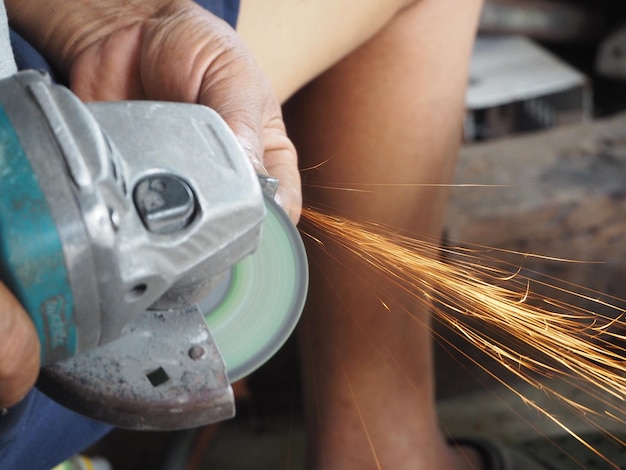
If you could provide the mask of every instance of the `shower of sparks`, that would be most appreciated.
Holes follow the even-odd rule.
[[[368,224],[329,215],[310,208],[303,211],[304,233],[319,244],[330,243],[341,248],[387,276],[400,292],[412,301],[429,303],[436,319],[445,323],[472,344],[505,367],[511,373],[563,403],[599,429],[603,428],[593,420],[608,417],[626,424],[626,413],[620,404],[626,396],[626,351],[621,345],[625,337],[621,330],[626,325],[625,310],[600,298],[600,294],[586,291],[573,286],[555,285],[551,282],[525,278],[519,269],[508,270],[485,263],[486,255],[478,250],[441,248],[438,244],[401,236],[374,224]],[[562,380],[577,387],[605,404],[605,410],[593,410],[560,394],[543,383],[542,378]],[[555,294],[565,294],[610,310],[612,315],[600,314],[564,301],[535,294],[532,288],[535,283],[555,290]],[[532,408],[537,410],[602,458],[600,454],[555,416],[521,395],[490,371],[476,363],[490,375],[514,392]],[[505,340],[502,336],[488,333],[496,328],[514,341]],[[453,260],[443,261],[440,256],[447,253],[454,256]],[[618,444],[626,446],[618,437],[608,434]],[[315,238],[312,232],[320,229],[323,236]],[[383,307],[389,309],[389,304],[381,300]]]

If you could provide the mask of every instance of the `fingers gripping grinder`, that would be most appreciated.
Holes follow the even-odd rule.
[[[180,429],[225,419],[234,415],[234,402],[230,382],[246,375],[269,358],[293,330],[303,306],[307,282],[306,258],[299,235],[284,213],[263,188],[232,133],[216,113],[199,105],[147,102],[81,103],[72,93],[36,72],[22,72],[0,82],[0,277],[18,297],[35,323],[42,347],[41,389],[61,404],[89,416],[119,426],[137,429]]]

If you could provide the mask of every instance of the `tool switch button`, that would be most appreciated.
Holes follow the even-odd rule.
[[[146,228],[151,232],[158,234],[171,234],[182,230],[191,224],[195,215],[196,203],[193,191],[183,179],[175,175],[164,173],[159,173],[147,176],[140,180],[135,187],[133,195],[135,206]]]

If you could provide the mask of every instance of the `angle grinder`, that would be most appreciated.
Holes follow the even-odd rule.
[[[228,126],[214,111],[199,105],[155,102],[124,102],[82,103],[66,88],[52,84],[45,74],[29,70],[0,81],[0,278],[20,300],[35,324],[42,348],[42,369],[37,387],[64,406],[96,419],[126,428],[163,430],[189,428],[233,417],[234,399],[230,383],[246,375],[268,360],[290,335],[302,311],[307,289],[307,263],[302,241],[293,224],[272,198],[277,181],[257,176]]]

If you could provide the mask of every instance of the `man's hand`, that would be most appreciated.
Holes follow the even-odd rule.
[[[189,0],[60,0],[53,2],[38,0],[7,0],[7,9],[11,23],[48,58],[69,81],[71,89],[84,101],[103,100],[144,99],[199,103],[211,107],[221,115],[233,130],[259,173],[264,171],[280,180],[277,200],[287,211],[295,223],[299,219],[301,207],[300,182],[295,148],[287,137],[279,103],[265,77],[235,32],[224,22]]]
[[[39,369],[40,349],[38,337],[33,324],[30,319],[12,294],[0,282],[0,408],[8,407],[15,404],[22,399],[35,382]]]

